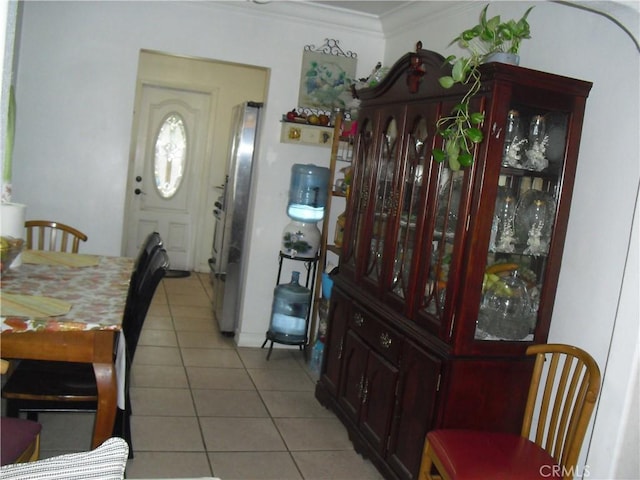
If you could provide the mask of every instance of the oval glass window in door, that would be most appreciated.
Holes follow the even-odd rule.
[[[156,138],[153,164],[155,181],[156,187],[160,195],[164,198],[171,198],[177,191],[182,181],[186,158],[188,144],[188,140],[183,118],[176,112],[170,114],[166,117],[159,130]]]

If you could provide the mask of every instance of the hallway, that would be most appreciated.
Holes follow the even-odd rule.
[[[374,467],[355,452],[344,428],[334,415],[319,404],[314,397],[314,380],[298,350],[274,349],[270,361],[266,360],[267,348],[236,348],[233,340],[221,335],[212,317],[210,305],[211,288],[207,274],[194,274],[187,278],[166,278],[159,286],[142,333],[133,366],[131,392],[133,410],[132,429],[135,458],[128,461],[127,478],[168,478],[216,476],[223,480],[272,479],[294,479],[361,480],[382,478]],[[87,450],[91,434],[93,414],[41,414],[43,429],[41,458],[74,451]]]

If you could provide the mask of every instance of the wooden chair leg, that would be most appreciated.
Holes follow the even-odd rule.
[[[429,442],[426,441],[423,453],[422,461],[419,474],[419,480],[449,480],[445,473],[437,474],[444,471],[439,460],[435,455]],[[434,466],[438,473],[432,473]]]
[[[40,449],[40,435],[38,434],[34,440],[24,452],[16,459],[11,463],[20,463],[31,462],[35,461],[39,459]]]
[[[31,462],[36,461],[39,459],[40,449],[40,434],[38,434],[35,440],[34,444],[34,448],[32,454],[29,459],[28,461]]]

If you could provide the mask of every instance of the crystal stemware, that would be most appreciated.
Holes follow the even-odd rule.
[[[529,144],[526,153],[527,160],[524,164],[524,168],[536,171],[540,171],[546,168],[549,163],[546,157],[546,150],[548,142],[548,138],[546,131],[545,118],[541,115],[535,115],[530,122],[529,135]]]
[[[531,189],[526,192],[521,198],[516,211],[516,233],[519,242],[523,247],[523,253],[536,256],[547,254],[552,233],[556,206],[553,197],[547,193],[539,190]]]
[[[521,159],[521,151],[526,141],[523,137],[523,135],[519,112],[516,110],[510,110],[507,117],[502,166],[521,167],[520,161]]]

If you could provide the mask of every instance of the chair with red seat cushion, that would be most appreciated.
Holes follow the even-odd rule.
[[[600,371],[592,356],[580,349],[572,346],[555,344],[529,346],[527,354],[536,356],[522,427],[520,435],[498,432],[445,429],[431,431],[427,434],[419,478],[429,480],[441,478],[447,480],[500,480],[554,478],[571,479],[579,473],[576,467],[581,447],[600,389]],[[537,414],[537,422],[533,431],[534,412]]]
[[[29,462],[37,460],[39,455],[41,424],[29,420],[14,418],[0,417],[0,465],[5,465],[15,463]]]

